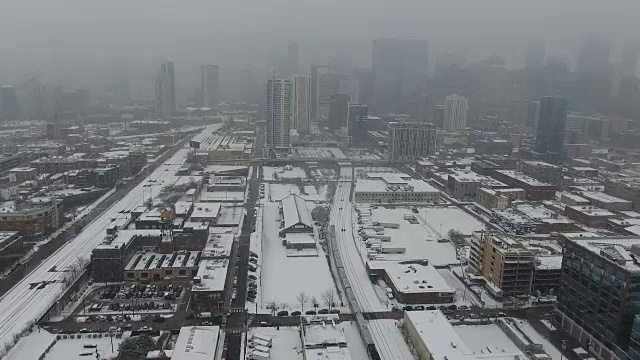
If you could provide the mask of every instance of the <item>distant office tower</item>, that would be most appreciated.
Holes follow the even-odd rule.
[[[20,114],[20,110],[18,101],[17,92],[15,87],[10,85],[4,85],[0,87],[0,119],[5,120],[18,120]]]
[[[322,65],[311,65],[310,71],[311,83],[311,104],[312,102],[311,111],[311,117],[315,122],[317,119],[318,94],[318,82],[319,74],[328,72],[327,66]]]
[[[465,129],[467,125],[468,105],[467,98],[456,94],[453,94],[446,97],[445,104],[444,125],[444,129],[448,131],[459,131]]]
[[[577,67],[577,71],[581,73],[602,74],[609,70],[609,61],[611,49],[611,42],[607,39],[601,36],[593,34],[584,39],[578,50]]]
[[[445,105],[437,105],[434,107],[433,116],[433,124],[437,127],[441,129],[445,128],[444,127],[445,111]]]
[[[292,87],[291,80],[283,78],[279,78],[275,73],[272,78],[268,80],[267,89],[267,146],[271,148],[278,147],[288,147],[290,144],[290,133],[291,101]]]
[[[373,41],[373,57],[375,112],[380,113],[402,112],[405,98],[416,90],[418,84],[428,76],[428,43],[424,40],[394,39],[379,39]]]
[[[156,116],[158,119],[169,120],[176,114],[176,103],[175,80],[174,66],[173,62],[168,62],[161,65],[156,77]]]
[[[414,95],[412,97],[408,111],[409,115],[411,115],[416,122],[429,123],[434,123],[434,117],[435,105],[431,98],[427,95]]]
[[[349,96],[351,102],[359,103],[359,88],[356,80],[352,78],[346,77],[340,77],[338,84],[339,84],[338,93],[345,94]]]
[[[531,69],[540,68],[544,65],[546,56],[546,48],[544,43],[540,42],[532,42],[528,44],[525,54],[525,67]]]
[[[219,103],[219,97],[218,93],[219,85],[219,67],[216,65],[202,65],[200,71],[200,81],[201,85],[200,90],[201,94],[200,105],[203,107],[207,107],[215,109],[218,109]]]
[[[414,122],[390,122],[388,128],[388,159],[392,161],[396,161],[417,160],[434,154],[436,149],[436,129],[434,125]]]
[[[295,41],[289,41],[288,45],[287,58],[287,69],[288,75],[294,75],[298,74],[299,70],[299,43]]]
[[[42,85],[38,79],[34,78],[31,78],[22,83],[19,89],[19,98],[22,117],[27,120],[43,120],[46,118],[44,110],[44,97]]]
[[[349,140],[349,144],[358,144],[364,142],[366,137],[367,127],[368,109],[367,105],[355,103],[349,103],[347,113],[347,124]]]
[[[540,101],[532,101],[531,103],[530,101],[527,111],[527,117],[525,125],[530,128],[533,129],[534,133],[536,132],[540,111]]]
[[[348,95],[344,94],[335,94],[330,97],[329,113],[328,120],[328,126],[331,131],[334,131],[342,127],[347,127],[348,105],[350,100]]]
[[[293,92],[293,119],[292,128],[296,130],[300,134],[304,134],[309,133],[311,114],[311,79],[309,76],[297,75],[294,77]]]
[[[567,101],[561,98],[543,97],[540,102],[540,107],[536,132],[535,147],[533,154],[536,158],[552,163],[561,163],[564,156],[565,136],[567,116]]]
[[[637,67],[638,59],[638,48],[631,46],[625,47],[622,51],[620,64],[621,68],[622,76],[623,78],[633,76],[635,76]]]
[[[359,103],[367,105],[372,107],[373,93],[373,86],[374,82],[373,71],[371,68],[363,68],[361,69],[356,69],[354,72],[354,77],[356,81],[358,89],[358,93]]]
[[[466,68],[467,58],[467,54],[466,50],[457,50],[459,51],[446,52],[442,53],[437,56],[434,69],[434,73],[439,75],[447,73],[453,70],[458,70]]]
[[[330,108],[331,96],[339,93],[339,83],[340,75],[326,71],[328,72],[321,72],[318,74],[317,95],[316,116],[316,120],[328,119]]]

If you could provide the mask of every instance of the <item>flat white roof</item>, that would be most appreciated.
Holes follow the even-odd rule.
[[[611,216],[611,217],[615,216],[615,214],[605,209],[600,208],[593,206],[586,206],[578,205],[576,206],[568,206],[568,208],[570,208],[581,213],[585,214],[589,216]]]
[[[220,329],[218,326],[192,326],[181,328],[173,351],[172,360],[209,360],[214,359],[216,351]]]
[[[304,233],[290,232],[285,235],[286,242],[289,244],[293,245],[300,244],[298,245],[307,244],[315,244],[315,239],[313,233]]]
[[[536,269],[547,270],[557,270],[561,269],[562,263],[562,255],[555,255],[551,256],[539,256],[535,259],[537,260]]]
[[[630,201],[613,196],[607,194],[603,192],[591,191],[589,192],[583,192],[581,193],[582,197],[586,198],[586,199],[598,201],[604,203],[631,203],[631,201]]]
[[[445,359],[452,360],[457,360],[476,359],[476,357],[470,349],[465,345],[463,341],[443,314],[438,310],[430,311],[415,311],[405,312],[405,318],[408,319],[416,330],[427,349],[433,359],[441,360]]]
[[[497,172],[527,184],[533,186],[547,186],[552,187],[553,185],[540,181],[524,174],[520,172],[517,172],[513,170],[494,170]]]
[[[214,219],[218,217],[220,210],[220,203],[214,203],[198,202],[193,204],[194,209],[191,215],[191,218],[200,219]]]
[[[635,264],[633,258],[630,253],[632,246],[640,246],[640,238],[636,237],[604,237],[595,236],[591,237],[578,237],[568,238],[568,241],[570,241],[600,256],[604,256],[612,261],[617,262],[619,266],[629,271],[636,272],[640,272],[640,266]]]
[[[388,261],[383,260],[379,261],[368,261],[368,265],[370,269],[384,269],[398,291],[404,293],[450,292],[455,294],[455,291],[442,277],[437,271],[434,266],[429,263],[426,266],[421,263],[406,261]]]
[[[203,259],[199,264],[197,275],[202,283],[193,285],[192,291],[224,291],[228,267],[228,259]]]

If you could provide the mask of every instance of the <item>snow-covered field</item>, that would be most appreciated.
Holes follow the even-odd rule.
[[[317,246],[319,257],[287,257],[286,247],[282,245],[282,240],[279,236],[279,222],[276,220],[279,212],[277,203],[269,202],[264,205],[263,219],[262,254],[263,266],[261,270],[261,286],[262,290],[261,307],[265,308],[268,303],[274,301],[280,304],[285,303],[289,306],[288,311],[297,310],[301,307],[296,298],[301,291],[305,292],[309,298],[316,297],[322,308],[326,307],[322,299],[322,292],[330,288],[337,294],[324,252],[321,247]],[[311,304],[306,304],[304,309],[311,309]]]
[[[264,180],[268,181],[272,181],[280,179],[305,179],[307,178],[305,170],[299,167],[292,167],[291,170],[285,170],[285,167],[275,167],[263,166],[263,174]]]

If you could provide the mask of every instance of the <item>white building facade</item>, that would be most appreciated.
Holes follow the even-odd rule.
[[[464,129],[467,125],[468,105],[468,101],[466,97],[455,94],[453,94],[446,97],[445,104],[444,124],[443,125],[445,130],[450,131],[459,131]]]

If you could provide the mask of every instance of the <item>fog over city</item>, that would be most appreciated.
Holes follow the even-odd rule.
[[[161,61],[174,60],[179,72],[189,72],[200,63],[214,63],[230,68],[254,67],[268,69],[268,63],[286,52],[286,41],[295,40],[301,43],[300,62],[304,65],[324,62],[338,51],[356,67],[370,66],[371,40],[382,37],[424,38],[429,41],[431,54],[458,49],[466,49],[471,60],[490,55],[503,55],[509,66],[522,65],[522,50],[528,41],[546,42],[548,54],[574,58],[577,45],[582,36],[595,33],[610,37],[615,45],[639,44],[636,15],[640,10],[640,2],[632,0],[546,0],[536,1],[514,0],[433,0],[417,1],[355,0],[293,1],[287,0],[249,1],[193,0],[180,1],[166,0],[116,0],[104,2],[77,0],[30,0],[20,1],[2,0],[0,15],[0,80],[14,81],[41,73],[48,78],[72,83],[76,86],[89,86],[92,80],[105,81],[111,76],[129,77],[142,82],[149,67]]]
[[[0,0],[0,360],[572,360],[640,360],[640,0]]]

